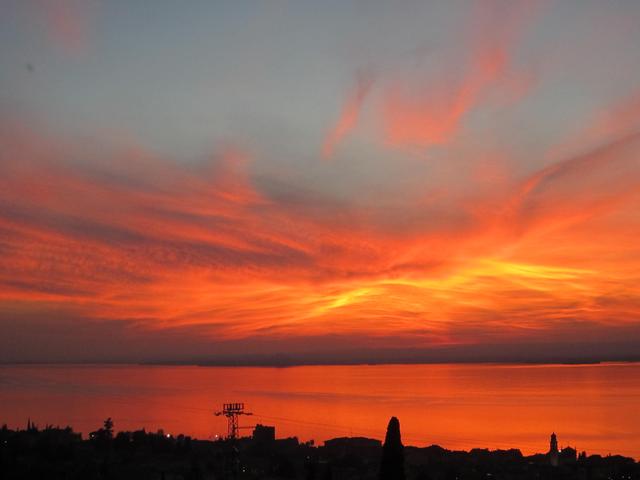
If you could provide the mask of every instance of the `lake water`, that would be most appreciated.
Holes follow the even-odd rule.
[[[257,423],[275,425],[278,437],[293,436],[318,442],[338,436],[365,436],[383,439],[389,416],[399,416],[404,444],[421,446],[437,443],[449,449],[468,449],[473,447],[520,448],[525,454],[547,451],[550,432],[555,431],[562,446],[570,445],[590,453],[617,453],[640,458],[640,364],[566,365],[439,365],[311,366],[284,368],[235,368],[178,366],[0,366],[0,422],[13,427],[25,425],[28,417],[40,424],[70,425],[85,434],[99,427],[104,417],[113,417],[116,431],[143,428],[206,438],[226,434],[226,419],[212,415],[225,402],[243,402],[254,415],[241,418],[241,426],[249,427]],[[248,428],[241,431],[248,435],[252,431]]]

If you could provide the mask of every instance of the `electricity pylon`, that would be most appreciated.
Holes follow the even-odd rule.
[[[238,423],[238,417],[241,415],[252,415],[252,413],[244,411],[244,403],[224,403],[222,411],[215,412],[215,416],[223,416],[227,417],[228,421],[228,433],[227,438],[234,440],[238,438],[238,433],[239,428]]]

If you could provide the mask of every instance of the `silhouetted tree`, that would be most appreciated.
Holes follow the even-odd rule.
[[[103,427],[95,431],[90,433],[90,439],[94,442],[98,449],[105,449],[110,448],[113,438],[113,427],[114,425],[112,420],[109,416],[103,423]]]
[[[114,424],[111,418],[111,416],[104,421],[104,426],[103,428],[105,436],[110,439],[113,438],[113,430]]]
[[[396,417],[392,417],[389,422],[383,447],[380,468],[379,480],[405,480],[404,461],[404,448],[401,441],[400,426],[399,421]]]

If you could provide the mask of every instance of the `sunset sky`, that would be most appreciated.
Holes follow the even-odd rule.
[[[446,359],[484,359],[492,352],[511,352],[534,360],[550,352],[607,356],[640,350],[640,1],[299,1],[213,2],[58,0],[0,0],[0,361],[96,361],[187,360],[231,356],[286,354],[333,360],[361,351],[385,360],[398,352],[448,352]]]

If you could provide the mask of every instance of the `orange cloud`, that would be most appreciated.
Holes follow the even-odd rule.
[[[324,142],[322,150],[322,154],[324,158],[329,158],[333,156],[335,149],[340,142],[356,127],[364,102],[372,87],[374,82],[374,77],[372,73],[368,71],[361,70],[356,75],[356,84],[343,106],[339,117],[335,125],[331,130]]]
[[[523,32],[531,24],[537,13],[541,2],[522,2],[505,9],[493,2],[480,3],[469,20],[467,31],[471,32],[465,42],[466,46],[462,51],[449,51],[441,63],[445,67],[435,71],[389,72],[380,79],[380,100],[374,113],[379,117],[387,144],[394,146],[425,147],[448,143],[460,130],[467,115],[494,95],[498,95],[509,101],[523,96],[534,86],[534,78],[530,73],[517,68],[511,60],[512,52]],[[364,100],[370,91],[371,79],[366,76],[359,76],[356,87],[348,97],[338,121],[325,142],[322,153],[325,158],[331,156],[337,143],[353,130],[358,120]]]
[[[523,3],[515,8],[511,8],[506,14],[495,5],[482,4],[484,8],[473,15],[471,25],[481,24],[482,28],[471,37],[467,51],[468,58],[456,69],[456,75],[446,74],[436,81],[428,78],[417,81],[395,80],[387,90],[382,105],[382,115],[387,141],[392,145],[400,146],[404,145],[422,147],[447,143],[455,136],[462,126],[465,116],[498,89],[509,90],[522,96],[532,85],[529,77],[515,70],[510,60],[510,52],[522,32],[534,17],[536,3]],[[496,18],[486,18],[485,12],[488,12]]]
[[[80,145],[55,139],[5,122],[0,130],[0,326],[27,319],[42,328],[43,316],[65,325],[65,342],[84,342],[83,329],[97,331],[111,324],[123,338],[141,338],[144,331],[159,345],[172,345],[166,338],[177,338],[185,353],[197,344],[200,352],[236,352],[239,344],[308,345],[328,349],[337,337],[348,344],[394,348],[520,342],[589,340],[579,332],[596,332],[608,339],[636,321],[640,312],[640,291],[637,274],[640,251],[636,245],[640,140],[636,134],[582,156],[560,161],[502,190],[464,197],[443,193],[442,202],[416,203],[410,199],[393,211],[354,203],[337,207],[329,203],[290,205],[266,194],[251,173],[251,157],[239,148],[225,148],[201,163],[179,163],[135,146]]]

